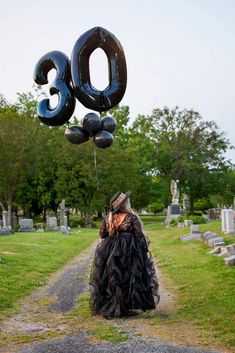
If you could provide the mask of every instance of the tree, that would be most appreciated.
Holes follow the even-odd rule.
[[[35,158],[37,149],[35,142],[36,135],[39,128],[39,122],[35,119],[35,115],[21,110],[21,103],[19,102],[13,105],[8,104],[4,99],[1,99],[0,110],[0,143],[1,147],[0,162],[1,167],[0,172],[0,196],[2,207],[8,209],[8,222],[11,226],[11,210],[16,198],[16,195],[21,185],[26,182],[28,176],[34,173]]]
[[[179,179],[182,192],[189,194],[190,200],[191,210],[193,210],[194,200],[219,191],[221,178],[222,174],[231,168],[231,163],[224,157],[224,153],[231,147],[230,142],[225,138],[224,133],[219,131],[218,127],[214,121],[204,121],[198,113],[192,110],[186,110],[180,111],[177,107],[171,110],[166,107],[164,109],[154,109],[151,116],[139,116],[133,124],[133,128],[150,138],[153,143],[155,151],[153,161],[155,174],[167,179],[169,184],[171,179]]]

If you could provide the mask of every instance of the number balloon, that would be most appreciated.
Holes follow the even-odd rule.
[[[57,94],[59,100],[58,104],[55,108],[51,108],[49,99],[44,99],[39,102],[37,112],[40,119],[44,124],[52,126],[62,125],[69,120],[73,113],[75,108],[75,103],[76,103],[70,83],[71,79],[70,64],[69,58],[63,53],[59,51],[51,51],[43,56],[36,65],[34,73],[34,81],[39,85],[43,85],[48,83],[47,77],[48,73],[52,68],[56,69],[56,77],[53,83],[50,88],[50,94],[52,95]]]
[[[106,111],[117,105],[121,100],[126,90],[127,76],[126,62],[124,52],[120,42],[111,32],[101,27],[95,27],[84,33],[76,42],[72,52],[71,63],[71,69],[72,79],[76,97],[86,107],[93,110],[101,112],[102,111]],[[99,91],[91,85],[89,65],[89,59],[92,52],[98,48],[103,49],[108,59],[109,71],[109,85],[103,91]]]

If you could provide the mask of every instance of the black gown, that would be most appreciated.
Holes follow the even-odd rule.
[[[103,240],[98,245],[95,254],[90,277],[90,293],[91,291],[90,305],[93,315],[101,315],[105,317],[119,317],[126,316],[140,309],[144,311],[155,308],[160,298],[158,292],[158,282],[154,268],[154,264],[149,255],[145,236],[142,231],[140,222],[137,216],[133,214],[128,214],[118,229],[115,235],[110,236],[107,229],[107,218],[103,220],[100,230],[100,236]]]

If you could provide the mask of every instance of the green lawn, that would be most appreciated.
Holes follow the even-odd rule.
[[[223,258],[209,254],[210,248],[199,240],[189,241],[184,242],[179,240],[180,236],[189,233],[189,228],[182,229],[172,228],[167,229],[158,223],[153,223],[145,226],[148,235],[151,240],[151,248],[158,261],[160,269],[167,279],[166,283],[174,294],[177,299],[172,315],[168,318],[152,318],[152,324],[163,324],[167,327],[176,323],[189,323],[198,328],[201,333],[201,340],[210,344],[216,342],[223,347],[235,347],[235,266],[225,266]],[[204,225],[200,225],[200,230],[203,232],[210,230],[220,234],[220,222],[211,222]],[[227,245],[235,242],[235,236],[229,235],[224,236]]]
[[[20,300],[28,294],[35,288],[44,284],[51,273],[55,272],[69,260],[77,255],[94,241],[98,235],[98,229],[81,229],[81,232],[75,231],[70,235],[64,235],[59,232],[29,233],[16,233],[11,236],[0,236],[0,257],[3,262],[0,266],[0,321],[7,316],[13,314],[17,310]]]
[[[128,321],[130,325],[140,325],[144,328],[151,328],[156,334],[169,342],[212,348],[228,349],[231,353],[235,347],[235,266],[225,266],[222,258],[209,254],[210,248],[199,240],[182,242],[179,238],[184,234],[189,233],[189,229],[165,228],[160,218],[143,218],[144,227],[151,241],[151,249],[155,256],[164,278],[165,286],[174,294],[174,306],[172,311],[166,315],[153,312],[148,312]],[[98,229],[81,229],[80,233],[69,235],[63,235],[59,232],[31,233],[18,233],[11,236],[0,236],[0,258],[4,260],[4,264],[0,264],[0,320],[14,313],[18,310],[20,300],[38,286],[43,285],[50,275],[92,243],[98,236]],[[74,323],[80,327],[88,325],[92,331],[101,324],[108,327],[110,323],[95,317],[92,321],[88,305],[89,295],[84,300],[83,306],[79,306],[75,311],[69,314],[68,320],[75,320]],[[211,222],[200,226],[201,231],[209,230],[220,233],[220,222]],[[235,243],[235,236],[224,236],[227,244]],[[114,329],[111,339],[125,340],[125,336],[116,337],[117,333]]]

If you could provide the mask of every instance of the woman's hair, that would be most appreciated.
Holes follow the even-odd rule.
[[[115,213],[109,212],[107,220],[107,227],[110,235],[114,235],[116,231],[120,225],[123,221],[127,214],[134,214],[139,220],[142,227],[142,223],[138,215],[131,207],[129,198],[127,198],[127,199],[120,208],[117,213]]]

